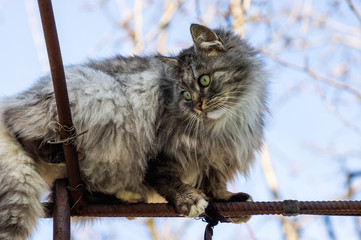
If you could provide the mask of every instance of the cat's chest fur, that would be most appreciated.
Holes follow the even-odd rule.
[[[162,151],[165,151],[167,154],[172,155],[177,162],[175,165],[182,169],[182,181],[193,186],[198,187],[201,182],[215,171],[219,171],[224,173],[224,177],[227,181],[231,180],[236,172],[240,171],[246,174],[248,170],[248,165],[253,159],[253,153],[246,151],[249,146],[247,142],[242,142],[242,138],[247,138],[238,132],[229,133],[227,122],[220,122],[222,130],[215,132],[210,129],[200,129],[199,132],[187,133],[184,127],[181,125],[168,131],[169,134],[160,137],[160,139],[165,139]]]

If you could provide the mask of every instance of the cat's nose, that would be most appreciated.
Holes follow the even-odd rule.
[[[193,107],[197,110],[202,111],[202,101],[198,103]]]

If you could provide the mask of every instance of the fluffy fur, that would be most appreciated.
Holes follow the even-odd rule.
[[[248,200],[248,194],[233,194],[227,191],[226,184],[238,172],[246,175],[254,157],[254,152],[261,148],[263,133],[263,116],[265,112],[266,84],[261,62],[255,50],[231,31],[219,29],[213,31],[201,25],[193,24],[190,31],[195,45],[171,57],[119,57],[67,67],[65,71],[73,120],[78,133],[88,131],[76,140],[82,179],[89,191],[111,194],[125,201],[148,201],[154,190],[171,203],[179,213],[193,218],[204,212],[209,197],[221,200]],[[47,76],[40,80],[30,89],[16,96],[2,100],[0,107],[0,192],[0,239],[23,239],[31,233],[36,221],[43,213],[39,198],[41,193],[58,178],[66,176],[64,169],[54,164],[64,160],[61,145],[49,145],[46,141],[57,139],[57,115],[51,78]],[[200,77],[206,75],[210,83],[202,85]],[[191,100],[185,97],[189,93]]]

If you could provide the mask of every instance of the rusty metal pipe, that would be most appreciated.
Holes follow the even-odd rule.
[[[67,189],[67,184],[65,179],[61,179],[56,181],[55,183],[53,199],[54,203],[53,214],[53,240],[70,240],[70,218],[69,195]]]
[[[215,202],[214,206],[220,215],[227,217],[238,217],[244,215],[276,215],[295,216],[300,214],[313,215],[338,215],[361,216],[361,201],[321,201],[319,202],[309,201],[284,200],[286,201],[266,202]],[[169,204],[112,204],[108,205],[100,204],[90,204],[80,212],[73,214],[77,216],[100,217],[166,217],[181,217]]]
[[[66,83],[62,59],[55,22],[51,0],[38,0],[38,2],[45,39],[46,43],[52,78],[59,120],[59,123],[70,128],[73,126]],[[64,156],[65,156],[69,187],[74,191],[70,191],[72,204],[82,204],[82,189],[79,189],[81,182],[79,171],[79,167],[76,149],[73,144],[63,144]],[[60,134],[62,139],[66,139],[68,136]]]
[[[285,200],[286,201],[266,202],[215,202],[214,206],[220,215],[227,217],[235,217],[245,215],[277,215],[294,216],[299,214],[308,215],[360,216],[361,216],[361,201],[307,201]],[[87,206],[79,211],[70,213],[73,216],[96,217],[181,217],[181,215],[177,213],[171,205],[162,203],[148,204],[144,203],[132,204],[122,204],[116,203],[104,204],[88,203]],[[52,206],[48,203],[48,212],[52,211]]]

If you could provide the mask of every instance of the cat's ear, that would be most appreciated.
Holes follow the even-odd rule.
[[[172,57],[159,56],[155,56],[155,58],[161,61],[165,64],[170,67],[174,67],[178,64],[178,60],[176,58]]]
[[[213,50],[220,51],[225,51],[222,40],[210,29],[202,25],[197,24],[193,24],[190,26],[190,30],[195,47],[210,51],[215,51]]]

